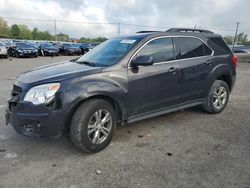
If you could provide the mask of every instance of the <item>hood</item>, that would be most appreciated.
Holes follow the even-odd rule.
[[[63,80],[79,76],[82,76],[91,74],[101,72],[102,68],[100,67],[92,67],[90,66],[69,61],[64,61],[66,62],[55,63],[50,65],[39,67],[23,73],[18,77],[17,76],[16,82],[20,83],[31,84],[33,85],[43,83]]]

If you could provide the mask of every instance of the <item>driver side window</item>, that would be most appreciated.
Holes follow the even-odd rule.
[[[174,60],[174,56],[173,43],[172,38],[168,38],[166,37],[167,38],[162,38],[156,39],[151,41],[140,50],[139,51],[136,56],[136,57],[143,56],[149,56],[153,58],[153,62],[156,63],[169,61]]]

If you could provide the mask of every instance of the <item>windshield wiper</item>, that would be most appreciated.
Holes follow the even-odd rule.
[[[76,63],[88,65],[94,67],[97,65],[93,62],[85,61],[76,61]]]

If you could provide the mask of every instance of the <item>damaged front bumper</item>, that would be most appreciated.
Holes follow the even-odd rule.
[[[39,105],[35,105],[29,102],[20,101],[19,95],[13,95],[8,102],[8,106],[5,113],[6,125],[10,124],[18,133],[26,136],[35,137],[44,137],[57,138],[62,135],[66,115],[63,109],[58,109],[53,106],[54,105],[48,106],[44,104]]]

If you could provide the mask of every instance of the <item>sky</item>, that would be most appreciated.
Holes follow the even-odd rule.
[[[177,0],[172,1],[164,0],[0,0],[0,16],[4,18],[10,25],[15,23],[20,24],[25,24],[30,28],[37,27],[41,30],[48,30],[51,34],[55,34],[54,20],[56,20],[56,33],[65,33],[75,38],[86,37],[94,38],[99,36],[108,37],[114,37],[118,35],[119,23],[120,23],[120,35],[127,35],[142,30],[166,30],[172,27],[179,27],[200,28],[209,29],[217,33],[224,35],[234,35],[237,22],[240,22],[239,28],[239,32],[244,32],[250,35],[250,0],[187,0],[189,1]]]

